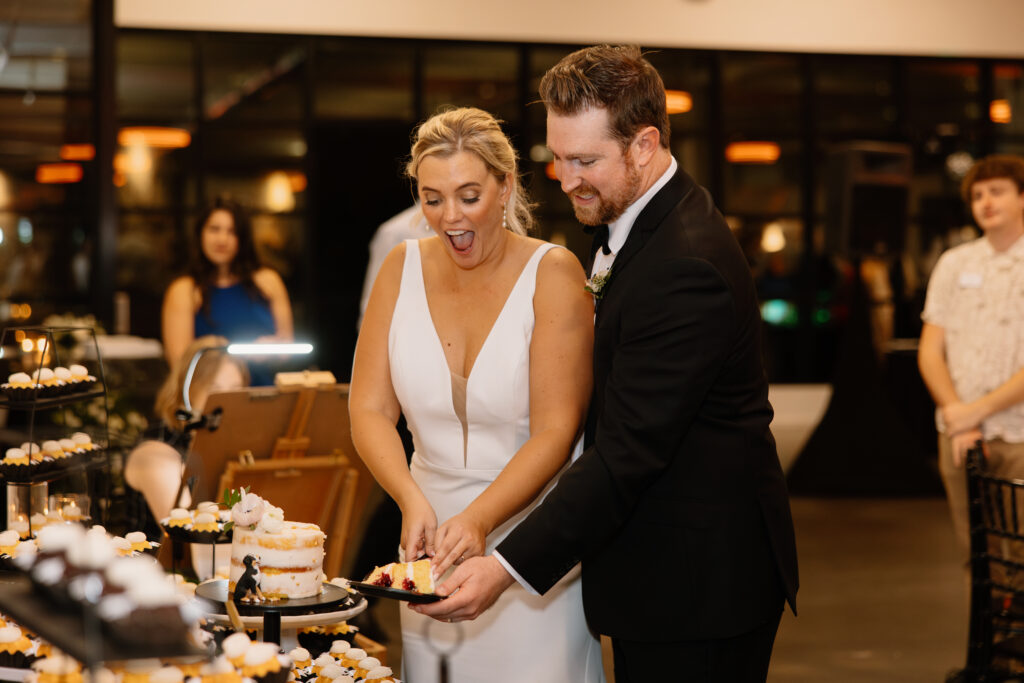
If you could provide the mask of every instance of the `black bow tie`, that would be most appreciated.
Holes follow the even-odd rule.
[[[605,224],[595,226],[585,226],[584,231],[589,234],[593,235],[593,242],[591,250],[591,254],[596,254],[599,247],[606,256],[612,254],[608,244],[609,232],[609,227]]]

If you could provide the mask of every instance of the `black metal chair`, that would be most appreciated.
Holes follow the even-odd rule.
[[[963,682],[1024,681],[1024,480],[1006,480],[987,475],[981,441],[969,451],[966,465],[969,507],[971,558],[971,589],[967,666],[955,679]]]

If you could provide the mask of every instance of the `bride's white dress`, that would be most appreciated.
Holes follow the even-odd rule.
[[[415,452],[411,462],[412,475],[434,508],[439,524],[465,509],[497,476],[529,436],[529,350],[534,324],[533,300],[538,265],[543,255],[555,245],[545,244],[537,248],[520,275],[482,347],[467,379],[451,374],[427,304],[418,241],[408,239],[400,290],[388,335],[391,379],[414,439]],[[589,631],[584,619],[578,567],[544,596],[532,595],[517,583],[503,594],[491,609],[474,621],[448,625],[401,608],[403,646],[402,678],[409,683],[433,683],[438,680],[439,652],[448,653],[450,681],[454,683],[603,682],[600,644]],[[534,505],[487,536],[488,553]]]

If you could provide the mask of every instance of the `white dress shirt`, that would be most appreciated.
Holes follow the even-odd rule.
[[[611,253],[606,255],[601,249],[597,250],[590,275],[592,276],[605,270],[610,269],[615,257],[626,241],[637,217],[653,197],[671,178],[679,167],[673,156],[670,165],[663,175],[636,201],[625,210],[620,217],[608,224],[609,233],[608,244]]]

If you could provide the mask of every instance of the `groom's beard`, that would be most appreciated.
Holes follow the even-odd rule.
[[[642,182],[639,170],[632,164],[628,149],[623,161],[625,168],[625,176],[622,184],[617,190],[605,195],[601,194],[595,187],[584,181],[569,194],[570,199],[575,195],[594,195],[598,200],[595,204],[588,206],[581,206],[573,202],[574,212],[578,221],[585,225],[595,225],[608,224],[619,218],[631,204],[635,201]]]

